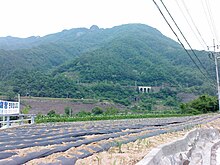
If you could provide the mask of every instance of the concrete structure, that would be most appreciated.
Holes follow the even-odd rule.
[[[204,165],[212,165],[216,164],[216,160],[213,160],[213,154],[212,152],[215,146],[220,143],[220,138],[219,131],[216,129],[195,129],[184,136],[183,138],[173,142],[166,144],[164,144],[154,149],[148,154],[139,162],[135,165],[188,165],[193,165],[197,164]],[[218,159],[218,156],[214,156],[217,157]]]
[[[148,86],[138,86],[138,91],[142,93],[148,93],[152,92],[152,88]]]

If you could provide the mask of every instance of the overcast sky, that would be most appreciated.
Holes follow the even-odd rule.
[[[0,37],[11,36],[19,37],[42,36],[68,29],[80,27],[84,27],[88,28],[93,25],[97,25],[101,28],[108,28],[122,24],[133,23],[141,23],[149,25],[158,29],[165,35],[176,40],[176,38],[162,17],[152,0],[0,0]],[[195,49],[206,49],[206,45],[213,45],[213,38],[215,38],[216,43],[219,44],[219,37],[220,22],[218,17],[220,16],[220,0],[163,0],[172,15],[190,44]],[[208,23],[208,22],[210,13],[211,13],[213,21]],[[196,25],[196,28],[194,27],[190,17],[189,18],[188,12]],[[183,15],[183,12],[191,26],[191,28],[188,24]],[[160,5],[159,0],[155,1]],[[211,32],[212,27],[216,27]],[[190,30],[194,28],[194,33]],[[197,38],[193,35],[197,33]],[[185,1],[186,8],[184,8],[184,3]],[[206,44],[202,41],[202,37]],[[180,9],[178,6],[179,3]]]

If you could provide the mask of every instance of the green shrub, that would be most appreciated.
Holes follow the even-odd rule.
[[[169,106],[177,106],[177,102],[174,98],[169,96],[166,100],[166,101],[164,105]]]
[[[31,106],[29,105],[28,105],[24,107],[21,112],[23,113],[21,114],[28,114],[30,110]]]
[[[108,107],[107,109],[106,107],[105,115],[114,115],[118,113],[120,111],[116,108],[112,107]]]
[[[55,110],[51,110],[46,114],[51,117],[56,116],[56,114]]]
[[[216,112],[218,109],[218,102],[217,97],[212,96],[208,95],[203,95],[198,98],[188,103],[182,104],[180,106],[182,113],[187,113],[196,114],[203,113]]]
[[[72,116],[73,111],[72,111],[71,107],[66,107],[64,108],[65,114],[65,115],[70,116]]]
[[[103,112],[102,108],[98,107],[96,107],[92,109],[92,113],[95,115],[98,115],[103,114],[104,110]]]
[[[176,117],[187,116],[190,114],[129,114],[127,115],[105,115],[87,116],[89,115],[82,117],[75,117],[55,116],[51,116],[36,118],[36,123],[56,122],[67,122],[84,121],[88,121],[105,120],[110,120],[127,119],[144,118],[150,118],[167,117]]]
[[[91,112],[90,112],[81,111],[77,113],[76,116],[79,117],[83,117],[91,115]]]

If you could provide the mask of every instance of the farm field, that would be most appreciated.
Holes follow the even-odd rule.
[[[119,154],[124,152],[124,144],[131,143],[129,142],[139,143],[146,146],[150,145],[149,141],[144,140],[144,139],[164,134],[176,136],[173,132],[177,131],[188,130],[194,126],[199,125],[218,119],[220,115],[215,114],[213,115],[207,115],[183,117],[140,119],[112,120],[103,121],[83,122],[61,123],[51,123],[34,125],[1,130],[0,139],[0,164],[42,164],[91,164],[87,162],[94,164],[89,157],[93,156],[92,160],[99,164],[103,163],[104,158],[96,155],[98,153],[103,153],[106,151]],[[119,164],[119,160],[113,159],[114,161],[109,164]],[[134,164],[138,160],[132,160],[128,163]],[[125,159],[120,159],[122,165],[124,160]],[[127,150],[132,146],[128,146]],[[136,150],[141,151],[140,148]],[[177,135],[184,134],[181,133]],[[130,150],[135,152],[134,150]]]
[[[121,105],[117,105],[113,103],[105,102],[98,102],[97,100],[89,99],[78,99],[58,98],[52,98],[36,97],[32,97],[30,98],[26,97],[22,97],[21,100],[21,109],[25,108],[27,106],[31,107],[29,113],[34,114],[47,114],[50,110],[54,110],[57,114],[64,114],[65,112],[65,108],[68,107],[72,108],[73,112],[73,114],[75,114],[82,111],[89,112],[91,112],[92,109],[96,107],[103,107],[101,108],[114,107],[120,109],[124,109],[125,107]]]

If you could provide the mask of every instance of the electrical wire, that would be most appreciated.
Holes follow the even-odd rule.
[[[209,25],[210,31],[211,31],[213,38],[215,38],[215,32],[214,32],[211,24],[212,24],[209,18],[210,15],[208,15],[208,9],[205,7],[205,4],[204,4],[203,0],[201,0],[202,2],[203,9],[206,17],[206,20],[208,24]],[[210,48],[207,46],[208,49]],[[207,3],[206,4],[207,4]],[[207,6],[207,5],[206,5]]]
[[[166,10],[172,20],[182,36],[188,45],[190,49],[193,53],[196,58],[199,62],[202,67],[206,72],[209,76],[209,74],[207,70],[204,66],[201,61],[198,57],[195,52],[192,48],[190,44],[179,27],[173,17],[164,3],[163,0],[160,0],[162,4]]]
[[[181,41],[177,34],[172,27],[163,13],[159,6],[155,0],[153,0],[154,3],[162,16],[166,22],[168,26],[169,26],[173,33],[176,37],[179,42],[187,54],[189,56],[191,60],[195,65],[202,75],[208,80],[210,80],[204,73],[200,68],[193,58],[192,57],[188,51],[185,47],[183,43]]]
[[[192,17],[184,1],[185,0],[182,0],[182,3],[191,21],[193,25],[200,37],[203,43],[202,45],[199,39],[200,44],[204,47],[202,48],[206,49],[207,47],[207,45],[198,28],[195,23],[195,22]],[[188,23],[188,22],[187,18],[184,16],[186,20],[190,27],[192,26]],[[182,11],[177,0],[176,1],[177,3],[181,11]],[[194,34],[194,30],[192,30],[193,32]],[[204,46],[205,44],[206,48]]]
[[[209,47],[202,36],[191,15],[188,8],[187,7],[186,2],[185,4],[184,0],[182,0],[183,5],[190,19],[193,24],[193,25],[200,37],[203,42],[203,44],[200,42],[200,43],[203,47],[205,51],[208,47],[209,50]],[[200,41],[189,23],[189,22],[184,14],[184,13],[181,8],[178,2],[178,0],[176,0],[176,2],[185,19],[193,32],[197,39]],[[214,60],[213,61],[213,56],[214,56],[212,52],[208,52],[209,59],[210,58],[211,60],[210,60],[209,61],[211,67],[211,61],[212,59],[213,62]],[[203,4],[203,8],[205,12],[203,13],[205,13],[207,18],[208,18],[207,14],[204,7],[204,3],[201,4]],[[209,75],[212,76],[214,75]],[[205,48],[204,46],[205,44]]]
[[[209,1],[205,0],[207,8],[207,9],[209,16],[212,27],[214,33],[215,39],[218,41],[216,42],[220,41],[218,39],[218,34],[217,33],[215,24],[213,18],[212,12],[210,6]]]

